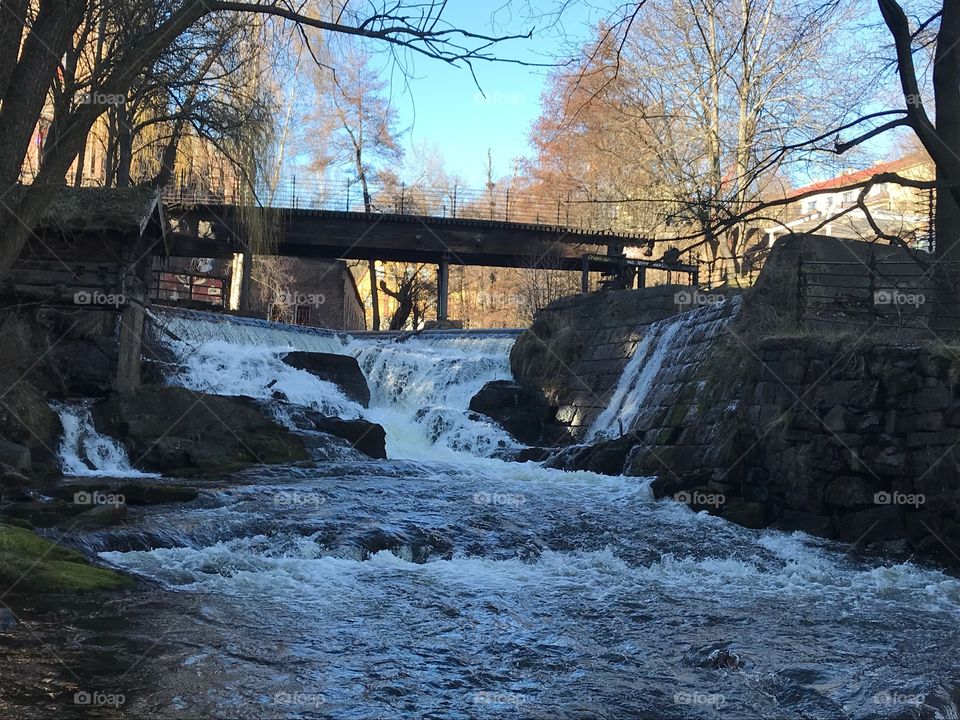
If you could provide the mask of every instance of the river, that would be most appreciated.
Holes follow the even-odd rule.
[[[844,546],[797,533],[746,529],[669,500],[653,501],[648,479],[563,471],[497,459],[515,444],[502,430],[467,411],[468,400],[488,380],[509,377],[510,334],[423,337],[401,342],[310,337],[310,347],[356,355],[371,387],[371,408],[359,408],[330,385],[279,362],[280,350],[305,343],[252,330],[203,335],[201,323],[179,325],[184,370],[171,381],[199,390],[267,397],[278,388],[294,403],[381,422],[387,430],[388,461],[371,461],[344,447],[320,452],[314,467],[257,467],[209,486],[194,503],[131,509],[123,527],[80,535],[79,542],[106,562],[142,576],[143,588],[123,597],[24,608],[30,632],[0,673],[0,707],[10,715],[51,712],[60,717],[429,718],[831,718],[957,717],[959,583],[939,570],[860,555]],[[77,692],[103,702],[72,703]]]

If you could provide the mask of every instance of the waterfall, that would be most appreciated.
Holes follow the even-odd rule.
[[[98,432],[94,427],[89,407],[85,404],[53,404],[52,407],[58,414],[64,430],[58,452],[62,470],[65,475],[76,476],[141,477],[156,477],[152,474],[143,473],[132,468],[125,449],[115,440]]]
[[[338,417],[363,418],[382,425],[387,433],[387,456],[423,459],[466,454],[486,456],[521,447],[501,427],[469,412],[469,401],[488,380],[510,379],[509,352],[519,331],[429,331],[401,340],[395,335],[377,334],[349,336],[325,330],[199,312],[162,309],[152,313],[154,337],[175,353],[179,369],[166,382],[201,392],[223,395],[243,395],[270,401],[278,396],[293,404]],[[371,390],[371,407],[365,408],[345,397],[337,386],[284,363],[281,357],[293,350],[331,353],[356,357]],[[290,425],[294,422],[283,404],[272,404],[277,421]]]
[[[171,336],[191,346],[197,346],[209,342],[220,341],[236,345],[283,347],[290,350],[346,354],[342,351],[347,338],[342,334],[328,329],[284,324],[251,318],[233,316],[216,313],[175,308],[155,308],[150,312],[151,330],[157,340],[162,342]]]
[[[711,304],[650,324],[622,372],[617,385],[605,409],[596,417],[585,438],[588,443],[617,437],[637,426],[647,407],[657,407],[665,394],[671,391],[670,375],[693,363],[699,363],[702,357],[691,355],[690,345],[696,345],[698,352],[702,343],[709,343],[720,333],[739,310],[741,298],[737,297]]]
[[[470,413],[468,409],[470,400],[488,381],[510,379],[509,352],[515,339],[515,333],[441,334],[437,333],[414,338],[402,343],[355,341],[354,349],[371,389],[371,419],[382,424],[387,432],[388,456],[425,459],[437,457],[437,451],[445,449],[450,456],[462,453],[477,456],[491,456],[502,450],[522,447],[498,425]]]

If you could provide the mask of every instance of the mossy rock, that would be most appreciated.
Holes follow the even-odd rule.
[[[111,590],[133,586],[133,580],[114,571],[92,565],[82,554],[41,537],[26,529],[9,525],[0,525],[0,586],[4,591],[22,594],[45,592]]]

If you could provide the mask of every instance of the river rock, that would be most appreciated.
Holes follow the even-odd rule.
[[[487,382],[470,401],[469,409],[493,420],[519,441],[528,445],[536,445],[542,443],[547,435],[547,442],[555,441],[556,427],[552,422],[554,416],[542,395],[516,382],[504,380]]]
[[[322,380],[330,382],[338,386],[349,399],[353,400],[364,407],[369,407],[370,395],[369,387],[356,359],[350,356],[327,353],[295,351],[289,353],[283,357],[283,361],[292,367],[308,372]]]
[[[171,386],[144,386],[133,393],[112,395],[107,401],[94,407],[92,413],[98,431],[120,439],[126,444],[134,465],[143,469],[168,473],[221,473],[233,471],[255,463],[282,463],[306,460],[308,455],[302,439],[267,417],[252,398],[216,396]]]
[[[385,431],[381,425],[361,419],[348,420],[334,417],[325,416],[315,412],[310,412],[305,414],[315,430],[339,437],[347,441],[358,451],[376,459],[386,459],[385,440]]]
[[[31,453],[29,448],[0,438],[0,465],[8,467],[16,471],[20,471],[29,470],[31,465]]]

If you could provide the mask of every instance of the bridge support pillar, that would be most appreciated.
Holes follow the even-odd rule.
[[[440,262],[438,268],[438,282],[437,287],[438,291],[437,308],[437,316],[439,321],[446,321],[448,317],[449,274],[449,261],[445,256]]]
[[[589,266],[590,266],[588,257],[585,254],[582,258],[581,273],[581,294],[589,294]]]
[[[250,308],[252,254],[248,248],[242,254],[242,273],[239,300],[239,308],[241,312],[249,312]]]

